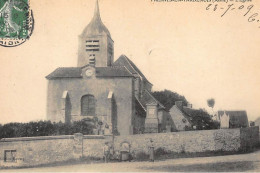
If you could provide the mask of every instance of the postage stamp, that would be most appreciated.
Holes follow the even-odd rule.
[[[22,44],[28,40],[33,32],[34,22],[32,10],[30,8],[29,0],[0,0],[0,45],[6,47],[14,47]]]

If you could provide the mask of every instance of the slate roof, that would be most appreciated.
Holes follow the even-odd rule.
[[[142,116],[146,116],[146,109],[141,103],[139,99],[135,97],[135,106],[136,112],[137,114]]]
[[[85,66],[83,67],[60,67],[55,70],[50,74],[47,76],[45,77],[50,80],[50,79],[67,78],[82,78],[82,68],[87,67]],[[126,68],[126,67],[121,66],[118,66],[114,67],[96,67],[96,77],[133,77],[133,76]]]
[[[197,116],[199,112],[198,111],[198,110],[186,107],[187,106],[183,106],[183,112],[187,114],[186,115],[190,116],[191,117]]]
[[[106,26],[103,23],[100,16],[98,1],[96,1],[95,12],[94,10],[94,15],[91,21],[83,31],[82,35],[86,36],[91,35],[96,35],[105,34],[109,36],[110,37],[111,37],[110,33]]]
[[[165,109],[165,108],[157,99],[153,97],[151,93],[147,90],[145,89],[143,93],[143,95],[140,101],[140,102],[143,106],[144,107],[146,108],[146,104],[157,104],[159,105],[159,109]]]
[[[143,80],[151,84],[143,74],[138,68],[129,58],[124,55],[121,55],[113,64],[113,66],[124,66],[133,74],[137,74],[141,76]]]
[[[96,77],[133,77],[133,75],[125,68],[127,67],[121,66],[112,67],[114,66],[110,67],[96,67]]]
[[[78,67],[59,67],[47,76],[46,77],[47,79],[62,78],[81,78],[82,69]]]
[[[143,80],[151,84],[137,67],[133,62],[124,55],[121,55],[113,64],[113,66],[109,67],[95,67],[96,69],[96,77],[133,77],[134,74],[137,74],[141,76]],[[85,66],[83,67],[60,67],[53,71],[53,72],[46,76],[47,79],[68,78],[82,78],[82,68],[87,67]]]
[[[246,111],[218,111],[218,115],[219,117],[223,115],[224,113],[225,112],[228,116],[229,114],[230,123],[230,127],[233,128],[248,127],[248,119]]]

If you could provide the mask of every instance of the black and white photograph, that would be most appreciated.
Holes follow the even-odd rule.
[[[260,1],[256,0],[43,0],[0,0],[0,149],[0,172],[260,172],[260,45]]]

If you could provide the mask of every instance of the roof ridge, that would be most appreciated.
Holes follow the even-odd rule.
[[[46,76],[47,79],[64,78],[82,78],[82,70],[89,66],[85,66],[81,67],[60,67],[56,68],[53,72]],[[133,77],[133,74],[129,72],[129,70],[124,66],[118,66],[116,67],[110,66],[108,67],[97,67],[95,68],[97,72],[101,72],[100,73],[96,73],[96,77]]]
[[[122,68],[126,66],[108,66],[106,67],[94,67],[97,68]]]
[[[126,70],[128,73],[132,75],[132,73],[128,70],[130,69],[128,69],[124,66],[123,66]]]
[[[148,81],[148,80],[138,67],[136,66],[134,62],[125,55],[124,54],[120,56],[124,56],[125,57],[127,61],[134,70],[135,72],[136,70],[136,72],[140,77],[145,79],[148,83],[152,84],[152,83]]]
[[[126,55],[122,55],[126,60],[135,72],[142,78],[141,76],[132,65],[130,62],[130,60]]]
[[[165,106],[156,99],[147,89],[143,89],[147,92],[148,92],[149,95],[157,102],[158,102],[159,105],[165,109]]]

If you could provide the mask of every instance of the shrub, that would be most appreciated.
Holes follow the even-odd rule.
[[[0,125],[0,139],[3,138],[23,137],[44,136],[66,135],[71,135],[75,133],[81,133],[85,135],[88,135],[93,134],[93,130],[95,127],[93,122],[87,121],[83,121],[73,122],[72,124],[68,124],[60,122],[58,123],[52,123],[49,121],[43,121],[24,123],[10,123],[2,125]]]
[[[159,147],[159,149],[158,147],[155,151],[155,157],[157,157],[171,153],[164,148]]]
[[[138,160],[148,160],[149,159],[149,155],[146,153],[142,151],[135,154],[135,159]]]

